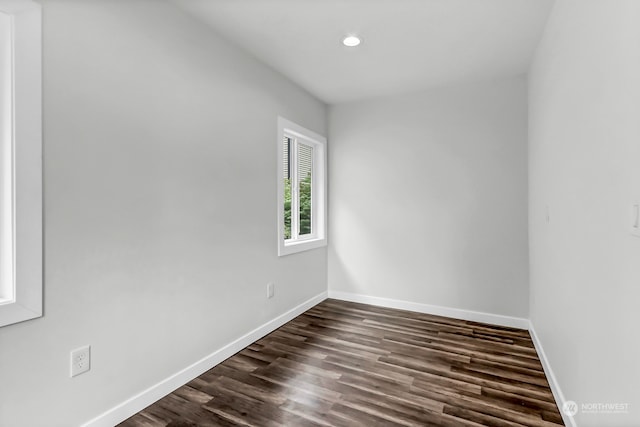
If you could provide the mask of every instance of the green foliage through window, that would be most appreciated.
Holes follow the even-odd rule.
[[[284,223],[285,227],[284,236],[285,240],[291,239],[291,212],[292,208],[291,201],[291,180],[288,178],[284,178]]]
[[[299,231],[299,235],[304,235],[311,234],[311,201],[311,173],[308,173],[304,180],[300,181],[300,212]]]
[[[300,210],[299,225],[299,235],[304,235],[311,234],[312,230],[312,199],[311,195],[312,191],[311,175],[310,171],[305,178],[300,182],[299,191]],[[292,210],[291,187],[291,180],[285,177],[284,182],[284,212],[285,240],[290,239],[291,237],[291,220]]]

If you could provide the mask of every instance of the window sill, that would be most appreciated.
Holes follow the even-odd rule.
[[[326,238],[314,238],[316,239],[300,240],[292,242],[281,242],[278,249],[278,256],[283,256],[305,251],[322,247],[326,246],[327,242]]]
[[[21,304],[16,301],[11,301],[6,299],[0,302],[0,327],[2,327],[37,318],[42,316],[41,301],[29,301],[25,304]]]

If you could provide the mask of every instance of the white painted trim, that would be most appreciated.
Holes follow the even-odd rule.
[[[530,320],[529,325],[529,331],[535,348],[542,365],[556,403],[565,425],[568,427],[578,427],[574,417],[569,416],[563,413],[562,409],[565,401],[564,395],[561,390],[559,383],[556,378],[552,369],[541,342],[536,333],[532,322]]]
[[[15,257],[14,196],[14,149],[15,145],[13,132],[14,124],[13,118],[14,112],[14,66],[13,53],[14,41],[13,16],[3,11],[2,0],[0,0],[0,305],[15,303],[15,286],[14,261]]]
[[[111,427],[123,421],[215,366],[304,312],[328,298],[326,291],[317,295],[262,325],[198,361],[145,390],[89,421],[81,427]]]
[[[12,192],[9,203],[4,203],[3,210],[13,209],[11,225],[2,227],[3,237],[12,233],[6,230],[12,228],[13,242],[4,242],[2,250],[12,250],[13,277],[2,277],[12,283],[3,285],[0,306],[0,327],[40,317],[43,312],[43,289],[42,178],[42,26],[41,7],[38,3],[28,0],[0,0],[0,8],[12,21],[11,51],[13,56],[9,62],[13,69],[11,73],[11,95],[9,119],[3,118],[2,122],[9,122],[11,128],[0,123],[4,132],[0,134],[0,145],[12,147],[4,152],[13,154],[12,165],[3,164],[2,169],[10,169]],[[3,96],[8,92],[0,88]]]
[[[439,306],[329,290],[321,293],[257,328],[198,361],[87,422],[81,427],[110,427],[123,421],[225,360],[231,356],[329,297],[335,299],[442,316],[503,326],[528,329],[558,407],[564,422],[569,427],[577,427],[575,419],[562,413],[561,409],[565,399],[534,328],[532,323],[527,319]]]
[[[277,176],[277,202],[278,256],[283,256],[321,247],[327,246],[327,199],[328,195],[327,178],[327,141],[325,137],[288,120],[282,117],[278,117],[277,122],[278,129],[277,162],[278,167]],[[298,238],[293,230],[297,228],[292,211],[292,239],[285,242],[284,237],[284,189],[283,140],[285,135],[301,140],[305,143],[314,147],[313,168],[313,179],[316,183],[312,189],[313,193],[312,218],[314,233],[313,238]],[[296,212],[295,202],[292,202],[292,210]],[[294,158],[294,165],[297,163]]]
[[[488,313],[441,306],[418,303],[392,299],[328,290],[329,298],[361,303],[384,307],[411,311],[442,316],[471,321],[479,322],[496,325],[524,329],[529,329],[529,320],[524,318],[514,317]]]

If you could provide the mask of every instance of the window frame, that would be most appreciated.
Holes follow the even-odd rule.
[[[7,45],[11,55],[7,65],[0,62],[0,76],[9,76],[5,82],[11,89],[3,92],[9,97],[1,100],[8,107],[0,110],[4,131],[0,136],[0,145],[4,153],[0,171],[3,175],[2,196],[7,203],[3,203],[0,214],[5,220],[0,238],[9,239],[2,242],[3,248],[10,248],[11,272],[5,277],[0,276],[0,323],[1,327],[42,316],[43,255],[42,220],[42,31],[41,5],[30,0],[0,0],[0,11],[10,17],[10,37]]]
[[[278,238],[278,257],[326,246],[327,244],[327,142],[325,137],[314,132],[282,117],[278,117],[278,151],[277,189],[278,193],[277,202]],[[292,238],[285,240],[284,208],[284,152],[283,143],[285,136],[294,139],[294,144],[289,147],[290,169],[297,169],[297,149],[295,145],[299,143],[313,147],[311,196],[312,204],[311,218],[312,230],[311,234],[297,236],[294,219],[295,206],[299,206],[299,195],[297,191],[293,192],[294,186],[293,176],[297,173],[289,173],[292,177],[292,215],[291,226]]]

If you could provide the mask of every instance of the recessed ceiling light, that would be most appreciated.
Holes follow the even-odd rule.
[[[361,39],[358,37],[354,35],[351,35],[344,37],[342,41],[343,45],[344,45],[348,47],[353,47],[357,46],[361,43]]]

